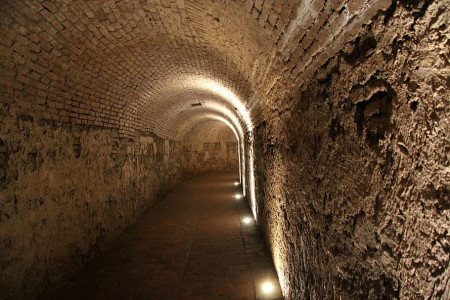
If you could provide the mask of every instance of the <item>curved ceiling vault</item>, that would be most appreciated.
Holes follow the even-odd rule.
[[[375,14],[382,6],[374,6],[367,0],[357,8],[344,6],[340,1],[310,2],[292,1],[134,0],[125,1],[113,0],[80,0],[26,1],[0,0],[2,8],[0,15],[5,26],[1,49],[2,57],[14,58],[13,62],[5,62],[5,76],[19,77],[27,87],[14,94],[14,99],[23,99],[45,118],[78,124],[115,128],[123,135],[132,136],[138,131],[153,132],[165,138],[179,137],[178,128],[200,113],[211,114],[224,119],[238,131],[250,130],[264,119],[263,113],[273,108],[278,96],[286,92],[286,88],[297,88],[323,63],[341,48],[344,42],[352,38],[370,14]],[[29,86],[29,82],[38,79],[42,82]],[[329,20],[328,16],[335,11],[337,16]],[[202,103],[203,110],[193,104]]]
[[[234,134],[237,141],[241,141],[243,137],[243,132],[241,128],[236,126],[224,117],[219,115],[216,113],[211,113],[206,112],[202,113],[198,113],[190,118],[188,119],[181,119],[177,120],[173,126],[176,130],[176,135],[174,136],[175,140],[183,140],[187,133],[191,131],[194,127],[200,126],[200,124],[204,124],[207,122],[215,122],[215,124],[221,124],[227,126]],[[215,128],[211,128],[211,132],[215,130]]]
[[[254,77],[254,61],[263,54],[261,49],[269,52],[270,45],[263,47],[264,41],[269,39],[264,26],[248,16],[250,12],[243,2],[201,1],[119,1],[54,1],[41,3],[13,1],[6,3],[2,14],[21,14],[34,25],[24,24],[42,39],[40,55],[51,57],[49,65],[44,66],[49,70],[52,89],[47,101],[59,102],[58,106],[70,112],[68,121],[118,128],[123,135],[133,135],[135,131],[151,131],[165,138],[180,139],[181,133],[203,117],[219,119],[231,125],[238,134],[251,130],[264,108],[261,98],[257,95]]]

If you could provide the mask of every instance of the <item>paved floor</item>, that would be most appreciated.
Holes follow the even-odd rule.
[[[177,187],[162,201],[152,208],[114,243],[109,251],[99,257],[67,285],[58,290],[53,298],[58,299],[281,299],[278,282],[269,253],[262,241],[253,221],[249,224],[243,223],[243,218],[252,216],[244,199],[237,200],[234,196],[240,189],[234,185],[238,175],[227,173],[194,178]],[[262,292],[262,283],[269,281],[275,284],[275,290],[267,295]]]

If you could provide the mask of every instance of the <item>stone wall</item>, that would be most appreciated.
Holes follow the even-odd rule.
[[[448,1],[395,1],[387,10],[381,11],[361,28],[360,32],[337,53],[323,63],[308,80],[294,85],[285,78],[283,84],[274,87],[267,118],[255,129],[255,172],[257,185],[258,219],[266,233],[285,296],[289,299],[450,299],[449,257],[450,249],[450,177],[449,60]]]
[[[228,142],[219,141],[215,142],[195,143],[183,146],[183,170],[187,176],[197,175],[199,174],[211,172],[238,172],[238,147],[237,142]]]
[[[229,127],[222,122],[209,120],[198,124],[192,127],[185,135],[182,143],[183,147],[182,156],[183,171],[186,176],[191,176],[211,172],[239,172],[238,144],[235,135]]]
[[[129,225],[135,221],[145,210],[161,198],[166,191],[181,180],[181,143],[163,139],[151,134],[141,134],[128,139],[119,138],[117,130],[81,126],[41,120],[33,114],[24,114],[14,106],[4,104],[0,108],[0,270],[0,298],[34,298],[41,293],[51,284],[78,270],[99,251],[103,249]]]

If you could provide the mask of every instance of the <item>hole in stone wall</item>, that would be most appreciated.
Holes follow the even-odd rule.
[[[395,11],[397,7],[397,2],[394,2],[386,11],[385,16],[383,22],[385,25],[388,24],[389,20],[391,20],[394,15]]]
[[[390,118],[392,114],[392,92],[384,91],[377,91],[367,100],[357,103],[354,118],[354,120],[357,125],[358,136],[365,133],[366,141],[369,145],[373,147],[378,145],[378,141],[384,138],[386,132],[389,128],[390,124]]]
[[[210,142],[207,142],[203,143],[203,150],[207,151],[216,152],[220,152],[221,150],[221,146],[220,142],[213,142],[215,143]]]
[[[190,106],[194,107],[197,107],[202,106],[202,103],[198,102],[196,103],[194,103]]]
[[[372,49],[376,48],[377,44],[376,40],[373,36],[369,36],[362,39],[359,37],[353,42],[354,46],[352,51],[350,53],[346,54],[344,52],[343,56],[345,60],[348,64],[355,65],[358,60],[363,59],[367,57],[372,53]]]
[[[410,104],[410,109],[414,111],[416,111],[418,106],[418,101],[412,101]]]
[[[112,137],[111,142],[111,152],[110,156],[116,168],[122,168],[125,163],[126,163],[127,157],[127,148],[131,143],[132,145],[132,140],[128,142],[124,139],[119,139],[119,137]]]

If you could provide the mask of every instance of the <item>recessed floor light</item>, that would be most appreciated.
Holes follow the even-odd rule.
[[[274,286],[273,284],[269,282],[266,282],[262,284],[262,289],[264,293],[269,293],[273,291],[274,290]]]
[[[242,223],[249,224],[251,223],[251,218],[249,217],[245,217],[242,221],[244,222]]]
[[[237,186],[239,185],[239,182],[234,182],[234,185]]]
[[[237,199],[241,199],[242,197],[242,195],[240,194],[236,194],[234,197]]]

